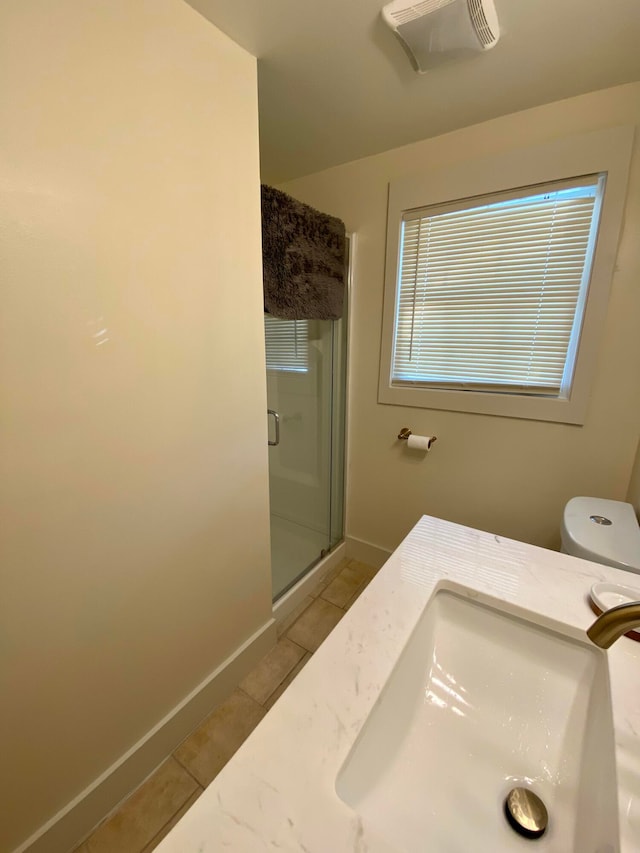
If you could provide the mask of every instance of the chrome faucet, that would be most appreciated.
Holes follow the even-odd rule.
[[[609,648],[617,639],[628,631],[640,625],[640,601],[636,601],[618,605],[603,612],[595,621],[587,631],[587,635],[595,644],[604,649]]]

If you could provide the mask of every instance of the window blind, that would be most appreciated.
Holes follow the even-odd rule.
[[[284,320],[264,314],[265,328],[266,362],[268,370],[278,370],[298,372],[308,372],[308,320]]]
[[[438,207],[404,212],[402,221],[391,382],[395,385],[417,384],[442,388],[558,396],[571,377],[588,284],[605,176],[596,175]]]

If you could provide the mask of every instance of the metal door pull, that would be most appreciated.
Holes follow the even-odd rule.
[[[275,425],[275,441],[268,440],[268,446],[275,446],[279,445],[280,441],[280,417],[278,413],[274,410],[268,408],[268,415],[272,415],[274,417]]]

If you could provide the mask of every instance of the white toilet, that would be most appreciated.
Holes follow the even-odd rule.
[[[587,497],[573,497],[565,506],[561,532],[562,552],[603,564],[640,574],[640,530],[633,506],[627,503],[606,499]]]

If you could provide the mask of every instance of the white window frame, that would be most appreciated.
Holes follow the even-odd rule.
[[[633,128],[617,127],[580,136],[567,138],[531,149],[507,152],[499,156],[473,161],[396,180],[390,184],[388,212],[387,247],[380,374],[378,399],[380,403],[577,424],[584,424],[600,338],[603,330],[622,221],[633,142]],[[405,211],[454,202],[464,199],[606,172],[606,185],[586,304],[570,393],[565,397],[536,397],[527,395],[393,385],[391,378],[397,296],[402,215]]]

